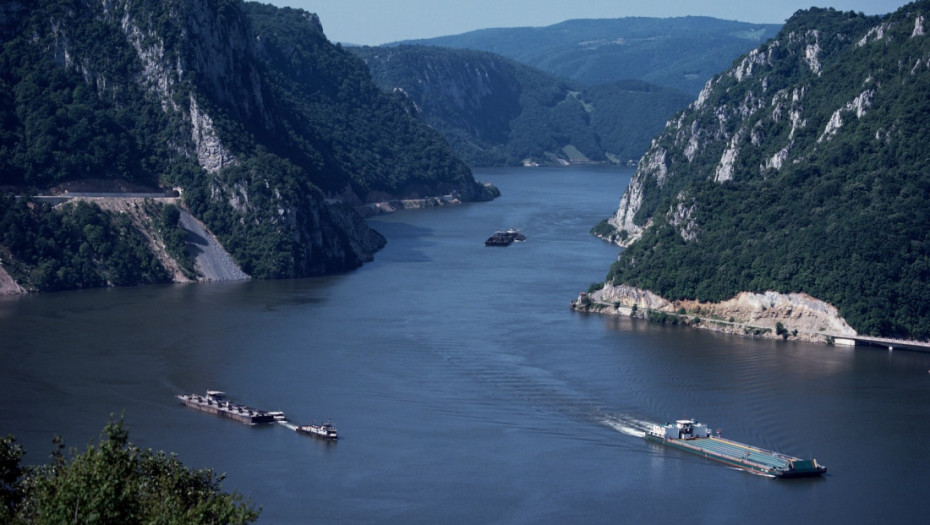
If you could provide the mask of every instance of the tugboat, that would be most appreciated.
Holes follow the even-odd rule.
[[[224,392],[209,389],[204,397],[197,394],[181,394],[176,396],[180,401],[189,407],[205,412],[229,418],[239,422],[251,425],[263,423],[270,423],[280,418],[284,418],[283,412],[269,412],[229,401]]]
[[[526,236],[515,229],[512,228],[505,231],[501,230],[497,231],[485,241],[485,246],[508,246],[515,242],[521,242],[526,240]]]
[[[329,440],[338,440],[338,434],[336,428],[330,423],[304,425],[296,427],[296,432],[313,436]]]
[[[767,450],[711,435],[708,426],[691,419],[676,420],[675,424],[656,425],[644,434],[647,440],[706,457],[746,471],[778,478],[812,477],[822,475],[827,472],[826,466],[818,464],[816,459],[803,459]]]

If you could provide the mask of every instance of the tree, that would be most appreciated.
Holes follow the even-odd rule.
[[[104,429],[96,445],[91,444],[83,454],[72,451],[70,460],[61,453],[63,446],[57,439],[58,448],[52,455],[52,464],[35,467],[20,467],[19,462],[23,452],[11,436],[0,441],[0,521],[13,524],[80,523],[158,524],[205,523],[243,524],[255,521],[260,511],[253,508],[237,493],[223,493],[220,486],[223,477],[209,469],[193,470],[186,467],[173,455],[141,449],[132,444],[122,422],[110,422]]]

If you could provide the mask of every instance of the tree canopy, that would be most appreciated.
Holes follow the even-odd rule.
[[[72,451],[67,455],[62,452],[64,445],[57,438],[50,465],[24,466],[20,462],[25,452],[12,435],[0,439],[0,522],[12,525],[73,523],[84,524],[110,523],[123,525],[148,524],[242,524],[254,522],[260,513],[238,493],[225,493],[220,485],[224,477],[208,469],[197,470],[186,467],[173,455],[140,448],[130,442],[128,432],[122,421],[110,422],[104,429],[100,437],[83,452]]]

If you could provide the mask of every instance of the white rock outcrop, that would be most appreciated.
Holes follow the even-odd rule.
[[[743,292],[732,298],[718,303],[691,301],[670,301],[650,291],[626,285],[613,286],[609,284],[592,293],[582,293],[572,304],[572,309],[607,314],[640,317],[648,317],[650,311],[680,316],[683,322],[693,327],[729,333],[768,337],[783,337],[776,332],[779,323],[791,339],[824,342],[830,337],[857,334],[840,315],[834,306],[803,293],[790,293],[786,294],[770,291],[763,293]]]

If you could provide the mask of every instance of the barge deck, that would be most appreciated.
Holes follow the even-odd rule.
[[[284,412],[270,412],[258,409],[245,405],[231,402],[226,397],[224,392],[209,390],[205,396],[194,394],[182,394],[175,396],[187,406],[204,412],[221,416],[246,424],[252,425],[272,422],[284,419]]]
[[[715,460],[743,470],[779,478],[806,477],[819,476],[827,472],[827,468],[817,463],[816,459],[804,459],[772,451],[711,435],[707,427],[692,420],[678,420],[674,425],[656,426],[645,435],[646,439]]]

